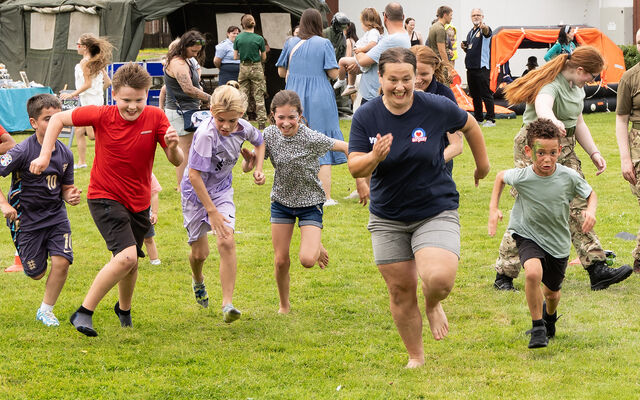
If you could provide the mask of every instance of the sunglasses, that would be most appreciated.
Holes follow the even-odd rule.
[[[196,39],[198,40],[194,40],[193,43],[186,47],[194,46],[195,45],[199,45],[204,46],[205,44],[205,40],[203,39]]]

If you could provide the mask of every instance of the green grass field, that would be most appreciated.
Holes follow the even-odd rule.
[[[267,162],[267,185],[259,187],[237,167],[234,182],[237,219],[238,276],[234,304],[243,311],[242,319],[228,326],[222,322],[215,242],[205,268],[211,307],[203,309],[193,300],[186,239],[173,169],[159,149],[154,170],[164,188],[160,195],[160,216],[156,231],[162,265],[153,267],[142,258],[132,311],[134,329],[121,329],[112,308],[118,295],[113,289],[96,309],[93,323],[100,335],[96,339],[83,336],[68,323],[68,316],[79,306],[97,272],[110,256],[88,212],[85,198],[78,207],[68,207],[73,234],[75,261],[54,312],[62,322],[59,328],[46,328],[34,318],[43,295],[44,281],[32,281],[20,273],[0,273],[0,399],[410,399],[487,399],[500,398],[617,399],[638,398],[640,387],[634,373],[639,369],[640,327],[635,302],[640,293],[637,275],[602,292],[591,292],[586,272],[579,266],[569,266],[564,286],[557,336],[546,349],[527,350],[529,321],[521,276],[515,283],[520,292],[504,293],[491,289],[495,273],[492,267],[513,200],[505,194],[500,205],[506,216],[495,239],[487,236],[488,201],[496,172],[512,167],[512,140],[521,125],[520,117],[483,130],[493,170],[477,189],[473,184],[473,161],[468,147],[455,161],[454,176],[461,195],[462,253],[455,289],[443,304],[451,325],[447,340],[434,341],[427,326],[423,328],[427,363],[422,369],[404,370],[407,356],[388,309],[387,289],[373,262],[370,240],[366,227],[369,212],[355,201],[341,200],[355,188],[345,165],[334,168],[333,192],[340,205],[326,209],[323,241],[331,256],[328,269],[305,269],[297,263],[298,229],[292,242],[291,315],[277,315],[278,299],[273,273],[269,220],[269,195],[273,169]],[[638,204],[621,176],[612,113],[584,116],[609,167],[598,178],[588,156],[580,149],[585,175],[599,196],[597,231],[604,247],[618,252],[618,263],[630,263],[634,242],[613,238],[620,231],[635,233],[640,223]],[[7,228],[0,237],[0,264],[11,265],[14,251]],[[76,183],[86,195],[89,169],[76,173]],[[10,182],[7,177],[0,184],[5,194]],[[347,137],[350,122],[340,123]]]

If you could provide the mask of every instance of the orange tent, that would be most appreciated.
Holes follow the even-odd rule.
[[[492,66],[490,76],[490,87],[492,91],[496,91],[500,66],[507,62],[519,48],[546,48],[548,44],[556,43],[560,26],[549,26],[547,27],[499,27],[494,30],[491,45],[491,54]],[[599,29],[587,26],[576,26],[575,39],[579,45],[592,45],[602,53],[606,63],[605,68],[601,75],[602,84],[619,82],[622,75],[626,71],[622,50],[603,33]]]

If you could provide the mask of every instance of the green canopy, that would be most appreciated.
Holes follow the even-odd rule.
[[[307,8],[315,8],[325,12],[329,9],[322,0],[265,0],[259,1],[170,0],[0,0],[0,63],[5,63],[13,79],[18,79],[20,71],[26,71],[29,79],[50,86],[57,92],[67,84],[74,86],[74,67],[80,59],[75,47],[75,42],[82,33],[89,32],[108,37],[115,47],[113,61],[128,61],[135,60],[143,40],[145,21],[158,19],[173,13],[188,4],[191,9],[196,8],[209,14],[217,8],[227,9],[232,6],[236,12],[260,12],[261,7],[276,7],[297,17]],[[182,27],[175,28],[174,36],[193,27],[185,17]],[[207,23],[215,32],[215,17]]]

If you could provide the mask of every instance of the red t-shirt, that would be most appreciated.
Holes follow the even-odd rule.
[[[135,121],[127,121],[122,118],[116,106],[84,106],[75,109],[72,113],[72,121],[75,126],[93,126],[95,133],[95,156],[91,172],[87,198],[92,199],[104,198],[118,201],[131,211],[136,213],[144,210],[150,206],[150,190],[152,167],[158,142],[165,149],[164,136],[170,124],[163,111],[156,107],[147,106]]]
[[[5,135],[3,134],[8,134],[8,133],[3,126],[0,125],[0,136]]]

